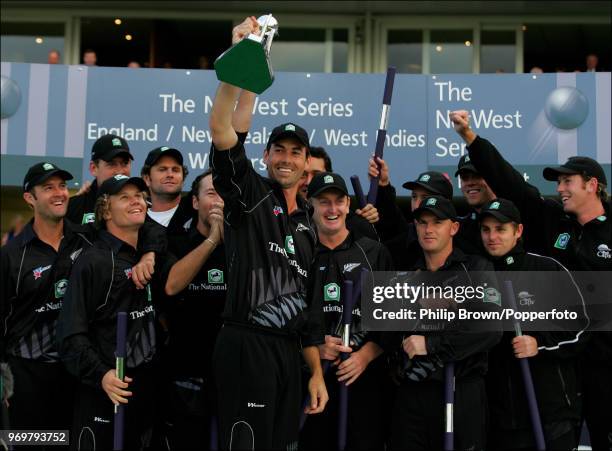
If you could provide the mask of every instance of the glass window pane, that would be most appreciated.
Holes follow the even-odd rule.
[[[48,63],[49,52],[53,50],[59,52],[59,59],[58,63],[64,63],[64,25],[56,23],[2,23],[2,36],[0,37],[1,57],[2,61],[13,62],[36,63]]]
[[[348,29],[333,29],[333,53],[332,58],[333,72],[347,72],[348,68]]]
[[[388,30],[387,60],[388,65],[395,66],[400,73],[422,73],[422,30]]]
[[[326,29],[298,28],[281,28],[278,35],[273,42],[270,56],[274,70],[279,71],[325,72],[326,51],[331,51],[332,71],[337,72],[346,72],[348,68],[348,29],[336,29],[332,31],[332,41],[329,47],[326,42]]]
[[[430,59],[430,73],[472,73],[473,63],[473,34],[472,30],[432,30],[429,49]]]
[[[515,73],[515,68],[516,44],[515,31],[511,30],[481,30],[480,73]]]

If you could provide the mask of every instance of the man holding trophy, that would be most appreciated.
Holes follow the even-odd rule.
[[[259,21],[251,16],[234,28],[232,38],[233,47],[220,56],[214,65],[220,82],[210,116],[210,128],[213,144],[209,155],[215,189],[225,202],[225,239],[229,273],[228,294],[223,315],[224,325],[219,334],[213,357],[214,374],[218,392],[219,444],[221,449],[297,449],[301,394],[299,349],[301,344],[304,359],[310,368],[311,377],[308,385],[311,401],[304,411],[309,414],[322,412],[328,399],[323,377],[317,345],[325,342],[321,329],[320,306],[308,305],[306,297],[307,278],[316,238],[307,210],[298,193],[299,184],[309,155],[309,140],[305,130],[293,123],[282,124],[273,130],[263,154],[269,178],[262,177],[254,170],[239,136],[246,132],[231,125],[236,100],[243,106],[246,101],[255,102],[252,92],[261,93],[273,80],[267,56],[276,25],[272,16],[263,16]]]

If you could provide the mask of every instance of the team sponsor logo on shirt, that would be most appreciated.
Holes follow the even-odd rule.
[[[344,266],[343,271],[346,272],[351,272],[351,271],[361,265],[359,264],[361,263],[345,263]]]
[[[66,279],[62,279],[58,281],[57,281],[54,286],[54,291],[55,297],[56,299],[63,298],[66,292],[68,285],[68,280]]]
[[[596,255],[601,258],[607,259],[611,259],[612,255],[611,250],[606,244],[602,243],[597,248],[597,253]]]
[[[128,268],[124,270],[124,272],[127,278],[130,279],[131,279],[133,270],[131,269],[133,268]]]
[[[224,283],[224,274],[222,270],[216,269],[212,269],[208,271],[208,283],[216,284],[220,284]]]
[[[568,233],[561,233],[557,238],[556,243],[555,241],[554,247],[560,249],[565,250],[567,247],[568,243],[570,239],[570,234]]]
[[[529,306],[535,304],[535,296],[526,291],[522,291],[518,293],[519,304],[522,306]]]
[[[85,213],[83,216],[82,220],[82,224],[86,224],[95,222],[95,213]]]
[[[273,209],[273,214],[276,216],[283,213],[283,211],[282,207],[278,206],[275,206]]]
[[[285,248],[286,252],[291,254],[295,254],[295,250],[293,237],[291,235],[287,235],[285,241]]]
[[[338,302],[340,298],[340,287],[335,283],[329,283],[324,286],[324,301],[333,302]]]
[[[35,280],[41,278],[43,273],[52,267],[52,265],[48,265],[48,266],[41,267],[43,266],[37,268],[33,270],[33,275]]]
[[[490,287],[485,289],[484,292],[483,302],[488,303],[493,303],[499,306],[501,306],[501,296],[499,292],[499,291],[494,288]]]

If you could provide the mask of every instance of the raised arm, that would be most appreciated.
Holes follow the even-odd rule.
[[[221,82],[217,91],[210,116],[209,125],[213,143],[217,150],[227,150],[233,147],[239,141],[234,126],[239,127],[250,126],[250,114],[246,114],[246,108],[239,108],[239,112],[236,116],[236,122],[234,122],[234,111],[237,100],[241,92],[240,88]],[[247,17],[243,22],[235,27],[232,32],[232,45],[236,44],[250,33],[259,33],[259,25],[254,17]],[[245,95],[242,103],[247,104],[247,100],[251,96]]]

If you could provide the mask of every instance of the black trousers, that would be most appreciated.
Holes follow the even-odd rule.
[[[352,450],[384,450],[388,435],[393,385],[385,371],[384,364],[384,357],[380,357],[371,363],[355,382],[348,387],[348,407],[346,448]],[[308,450],[336,449],[338,439],[339,385],[336,373],[337,367],[330,366],[325,376],[325,381],[330,400],[322,413],[308,416],[300,435],[299,450]]]
[[[218,399],[219,447],[223,449],[241,450],[246,449],[295,449],[297,445],[300,410],[300,356],[296,340],[289,337],[273,334],[269,334],[243,327],[226,325],[220,331],[213,356],[213,368],[217,387]]]
[[[215,411],[214,407],[216,395],[210,381],[197,378],[176,377],[166,381],[164,389],[165,394],[162,406],[163,414],[163,435],[165,439],[163,445],[164,449],[172,450],[195,449],[209,449],[211,445],[211,425]]]
[[[443,449],[444,417],[444,386],[442,382],[434,381],[417,382],[403,381],[396,394],[392,420],[391,443],[391,450],[426,450]],[[456,381],[454,411],[454,450],[481,450],[485,448],[487,419],[488,413],[484,380],[480,376],[467,379],[460,379]]]
[[[14,377],[14,394],[10,399],[8,408],[10,428],[14,430],[28,429],[33,430],[70,430],[72,419],[72,402],[74,394],[74,379],[64,368],[60,362],[54,363],[45,363],[29,359],[9,356],[8,362]],[[41,449],[38,445],[35,449]]]
[[[597,362],[584,359],[584,364],[582,369],[583,393],[584,400],[583,409],[583,415],[588,428],[591,444],[593,451],[605,450],[606,451],[612,449],[612,422],[610,410],[612,403],[612,367],[602,365]]]
[[[114,425],[114,405],[102,388],[95,388],[80,383],[75,401],[74,420],[71,436],[71,448],[75,450],[104,450],[113,449]],[[141,450],[147,448],[150,443],[155,415],[156,396],[155,385],[151,368],[143,368],[131,369],[127,368],[126,375],[134,380],[127,389],[133,393],[125,407],[124,450]]]

